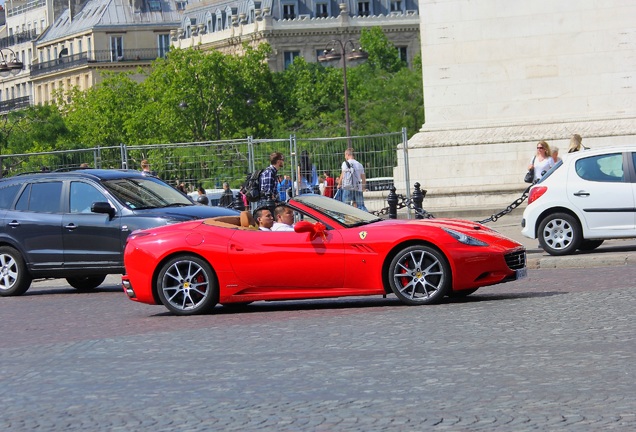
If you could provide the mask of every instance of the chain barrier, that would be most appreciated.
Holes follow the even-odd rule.
[[[523,194],[504,209],[499,212],[492,215],[490,217],[480,221],[477,221],[478,223],[483,224],[490,222],[494,222],[503,216],[510,213],[515,209],[521,205],[528,197],[528,193],[532,184],[522,193]]]
[[[483,220],[476,222],[482,224],[496,221],[503,216],[508,214],[521,205],[528,197],[528,193],[532,184],[522,193],[523,194],[504,209]],[[415,211],[415,213],[423,218],[429,219],[436,218],[433,214],[426,211],[426,210],[417,208],[413,200],[401,194],[397,194],[398,202],[397,201],[396,211],[407,207]],[[389,215],[390,209],[388,206],[379,210],[370,212],[372,215],[381,216]]]

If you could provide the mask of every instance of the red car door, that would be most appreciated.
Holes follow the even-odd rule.
[[[325,231],[325,238],[319,236],[311,241],[308,233],[237,230],[230,240],[228,247],[231,265],[239,280],[248,285],[258,287],[303,288],[342,288],[344,280],[344,247],[342,237],[337,230]]]

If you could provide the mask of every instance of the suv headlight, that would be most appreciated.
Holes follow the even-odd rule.
[[[447,228],[441,228],[446,232],[461,243],[473,246],[488,246],[488,244],[484,242],[473,237],[467,235],[463,233]]]

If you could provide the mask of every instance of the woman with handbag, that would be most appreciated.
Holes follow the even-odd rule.
[[[540,141],[537,145],[537,153],[533,158],[528,168],[529,171],[532,170],[534,171],[534,176],[533,183],[535,183],[554,165],[554,161],[551,156],[550,146],[544,141]]]

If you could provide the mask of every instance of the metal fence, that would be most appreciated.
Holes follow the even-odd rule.
[[[78,169],[83,163],[95,168],[118,169],[140,169],[141,160],[146,159],[160,178],[173,186],[184,183],[188,191],[193,191],[199,186],[209,189],[221,188],[223,182],[227,181],[233,189],[238,189],[244,182],[249,173],[268,166],[270,153],[277,151],[283,153],[287,162],[281,175],[287,175],[296,182],[302,153],[308,155],[316,181],[327,170],[334,178],[339,176],[344,158],[344,152],[349,146],[355,150],[356,159],[363,164],[369,184],[376,184],[373,179],[382,179],[382,186],[376,189],[387,191],[390,182],[394,183],[399,193],[408,193],[408,150],[406,129],[400,132],[365,136],[326,138],[297,138],[293,135],[285,139],[255,139],[251,137],[242,140],[140,145],[125,145],[35,153],[0,155],[0,163],[3,177],[32,172]],[[403,160],[404,173],[396,173],[399,158]]]

